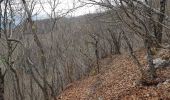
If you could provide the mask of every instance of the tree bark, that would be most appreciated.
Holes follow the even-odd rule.
[[[155,36],[158,42],[161,43],[162,41],[162,36],[163,32],[162,34],[163,30],[163,25],[162,24],[164,23],[165,17],[166,5],[166,1],[168,0],[160,0],[160,11],[161,13],[158,18],[157,28],[155,29],[157,29],[155,33]]]
[[[24,6],[25,10],[26,14],[27,12],[28,18],[28,22],[30,23],[30,27],[32,28],[30,28],[32,33],[34,37],[34,41],[36,44],[39,50],[41,65],[42,63],[43,73],[43,78],[42,76],[43,80],[44,85],[43,83],[43,88],[41,88],[43,92],[44,98],[45,100],[49,100],[48,88],[47,77],[47,70],[46,61],[45,52],[43,48],[42,43],[41,43],[39,38],[37,34],[36,33],[36,29],[34,21],[32,19],[30,11],[28,8],[28,5],[27,5],[25,0],[21,0]]]
[[[4,100],[4,76],[1,71],[1,67],[0,69],[0,100]]]

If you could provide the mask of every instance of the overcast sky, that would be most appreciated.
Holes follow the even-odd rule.
[[[50,6],[55,4],[54,3],[55,0],[31,0],[35,2],[33,4],[28,0],[28,1],[30,2],[27,2],[29,9],[31,9],[31,5],[34,5],[35,3],[34,9],[32,15],[34,15],[33,18],[35,20],[50,18],[48,17],[50,16],[52,12],[52,7]],[[82,5],[83,4],[77,1],[79,0],[57,0],[55,1],[59,1],[59,4],[54,6],[56,7],[55,11],[56,17],[62,15],[62,14],[67,12],[71,9],[75,7],[78,7]],[[21,0],[16,0],[12,1],[13,14],[15,14],[14,17],[15,22],[16,24],[20,23],[23,19],[25,15],[23,6]],[[96,13],[94,12],[98,11],[99,7],[97,6],[88,5],[81,7],[68,14],[66,17],[74,16],[78,16],[90,13]],[[2,5],[2,9],[6,8],[4,7],[6,6]],[[86,0],[82,0],[84,1]]]
[[[50,3],[53,4],[55,3],[49,1],[54,1],[52,0],[41,0],[40,2],[36,3],[35,9],[33,13],[33,14],[37,14],[37,18],[39,19],[43,19],[48,17],[49,15],[47,14],[51,14],[52,10]],[[58,1],[60,2],[57,6],[55,10],[56,14],[60,15],[68,11],[68,10],[73,8],[74,7],[78,7],[82,5],[82,4],[75,0],[62,0]],[[96,12],[98,8],[97,6],[87,5],[82,7],[81,7],[75,10],[71,13],[69,13],[69,16],[79,16],[85,14],[92,13]],[[73,3],[74,1],[74,5]]]

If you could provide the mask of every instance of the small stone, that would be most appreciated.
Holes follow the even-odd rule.
[[[151,94],[146,94],[146,97],[149,97],[150,95]]]
[[[103,100],[103,97],[98,97],[98,100]]]
[[[159,83],[157,86],[158,88],[161,87],[162,83]]]
[[[162,65],[167,61],[165,60],[160,59],[162,58],[157,58],[153,60],[153,64],[155,65],[155,68],[162,67],[164,67],[160,65]]]
[[[170,80],[168,79],[164,82],[162,83],[165,85],[167,84],[170,83]]]

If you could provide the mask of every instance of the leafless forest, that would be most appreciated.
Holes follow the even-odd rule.
[[[142,75],[140,82],[143,84],[154,84],[156,82],[156,69],[153,63],[153,57],[156,50],[162,48],[167,49],[170,44],[170,0],[73,0],[70,5],[72,5],[70,9],[62,9],[58,10],[58,8],[64,0],[0,0],[0,67],[1,71],[0,76],[0,100],[57,100],[57,96],[65,90],[68,84],[88,76],[91,71],[96,74],[99,73],[101,68],[100,60],[113,55],[120,55],[128,53],[133,58],[134,62],[139,69]],[[135,51],[144,47],[147,57],[146,61],[149,67],[147,70],[143,70],[140,62],[134,52]],[[99,9],[94,13],[91,13],[78,16],[71,15],[77,10],[85,6],[95,6]],[[48,17],[42,19],[38,15],[42,10]],[[50,8],[46,13],[46,8],[47,4]],[[40,10],[36,10],[37,4]]]

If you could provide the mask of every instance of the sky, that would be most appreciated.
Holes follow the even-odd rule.
[[[54,12],[55,12],[55,16],[57,17],[62,15],[69,11],[70,9],[81,6],[83,4],[77,1],[79,0],[26,0],[29,1],[29,2],[27,2],[29,9],[31,9],[32,8],[31,5],[35,5],[33,7],[34,7],[33,14],[32,12],[33,17],[31,17],[35,20],[46,19],[50,17],[51,16],[55,17],[54,16]],[[25,16],[24,10],[21,0],[12,0],[13,13],[15,14],[14,19],[16,24],[20,24],[18,23],[22,22],[22,18],[26,18],[22,16]],[[88,5],[84,6],[74,10],[74,11],[66,15],[66,17],[77,16],[78,16],[90,13],[95,13],[99,7],[97,6]],[[2,9],[6,8],[4,7],[6,6],[2,5]],[[30,1],[34,1],[32,4]],[[8,18],[11,20],[13,19]],[[55,3],[53,2],[56,1]],[[56,7],[55,9],[53,8]],[[86,0],[82,0],[84,1]]]
[[[53,0],[39,0],[38,4],[37,2],[34,9],[33,15],[38,15],[36,16],[39,20],[40,19],[48,18],[51,13],[52,13],[52,8],[55,6],[51,7],[51,3],[53,6],[54,4],[55,3],[49,1],[55,1]],[[61,15],[66,12],[70,9],[72,9],[72,8],[81,6],[82,4],[75,0],[60,0],[59,3],[60,4],[56,3],[55,4],[58,4],[56,8],[55,7],[55,11],[54,9],[56,15]],[[97,6],[87,5],[82,7],[81,7],[75,10],[71,13],[70,13],[66,16],[78,16],[90,13],[92,13],[96,12],[98,8]]]

